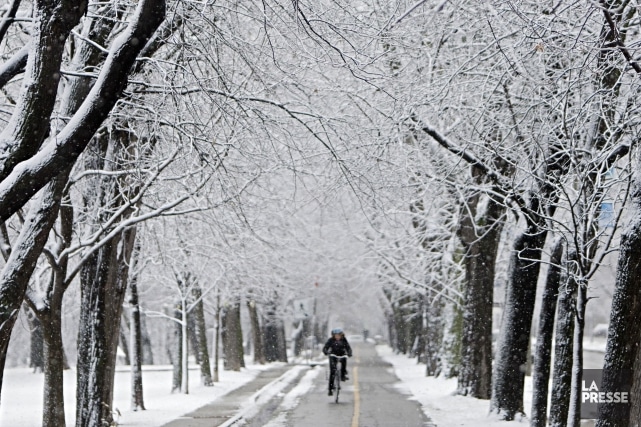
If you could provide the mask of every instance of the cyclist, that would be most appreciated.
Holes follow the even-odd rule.
[[[342,356],[347,355],[348,357],[352,357],[352,350],[341,328],[336,328],[331,331],[331,336],[324,346],[322,351],[326,355],[333,354],[337,356]],[[334,373],[336,367],[337,359],[330,357],[329,360],[330,365],[329,388],[328,396],[333,395]],[[345,381],[349,379],[347,376],[347,360],[343,359],[341,374],[341,381]]]

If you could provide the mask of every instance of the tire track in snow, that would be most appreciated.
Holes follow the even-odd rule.
[[[287,413],[297,406],[301,397],[310,391],[313,387],[313,383],[321,369],[313,368],[306,373],[300,381],[283,399],[281,403],[275,412],[279,414],[263,427],[285,427],[286,423]]]

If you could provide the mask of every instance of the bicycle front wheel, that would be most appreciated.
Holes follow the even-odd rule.
[[[334,379],[335,393],[335,403],[338,403],[339,401],[340,385],[340,373],[337,368]]]

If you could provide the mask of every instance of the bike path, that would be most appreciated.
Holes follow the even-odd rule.
[[[299,404],[284,417],[286,427],[313,427],[321,425],[328,427],[436,427],[424,413],[420,405],[397,387],[399,381],[393,372],[392,366],[379,357],[373,345],[359,343],[351,345],[354,349],[354,357],[349,359],[348,366],[350,380],[343,384],[338,404],[334,403],[334,398],[327,395],[327,379],[324,372],[317,376],[311,390],[301,398]],[[407,363],[414,363],[410,359]]]

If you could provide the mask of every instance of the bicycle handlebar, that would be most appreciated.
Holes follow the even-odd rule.
[[[350,357],[346,355],[340,356],[335,355],[330,353],[330,354],[327,356],[332,357],[339,359],[347,358]]]

